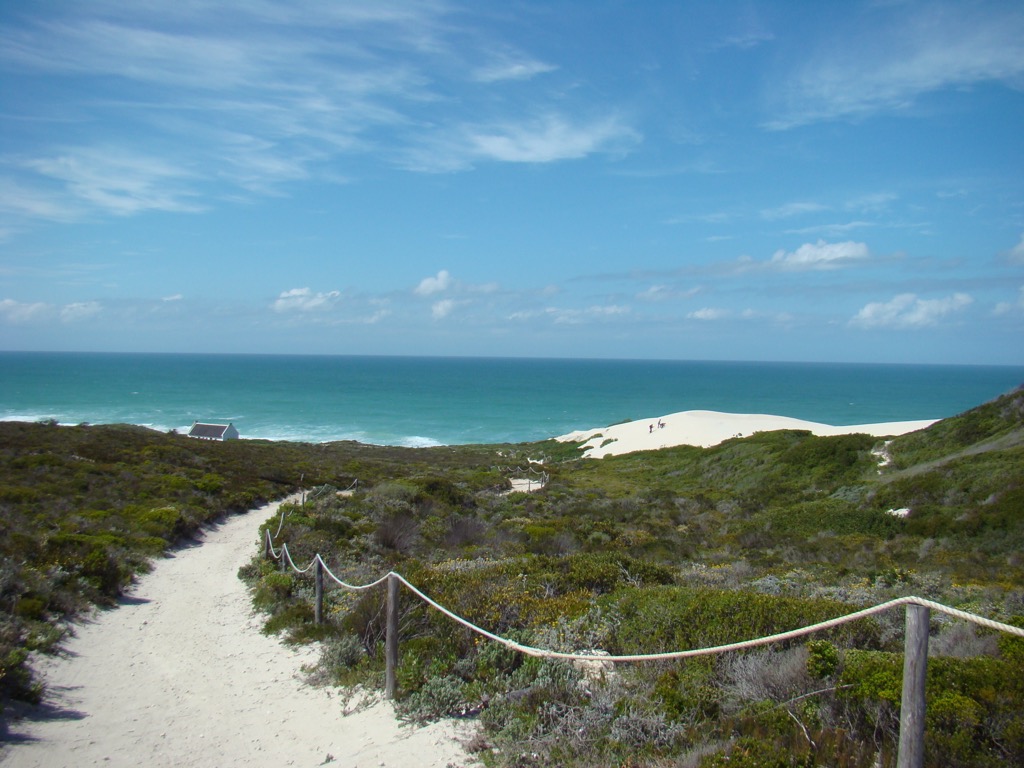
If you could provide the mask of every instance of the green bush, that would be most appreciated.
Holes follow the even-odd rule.
[[[840,653],[834,644],[824,640],[811,640],[806,645],[808,650],[807,671],[813,678],[830,678],[837,672],[840,662]]]
[[[1006,661],[992,658],[973,658],[931,657],[928,662],[926,686],[926,750],[929,765],[968,766],[1020,764],[1024,759],[1024,691],[1020,685],[1006,683],[1015,679],[1019,670]],[[902,691],[902,655],[893,653],[847,650],[838,680],[841,688],[840,697],[854,706],[856,715],[873,728],[880,729],[891,742],[895,742]]]
[[[669,652],[729,644],[774,634],[813,624],[853,612],[855,607],[831,600],[786,597],[741,590],[677,587],[652,587],[646,589],[628,588],[602,598],[600,604],[614,608],[621,619],[613,634],[613,652],[621,654]],[[847,645],[866,647],[878,646],[879,638],[877,624],[870,618],[842,625],[823,634]]]

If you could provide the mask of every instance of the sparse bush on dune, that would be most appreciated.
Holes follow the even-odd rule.
[[[597,647],[616,652],[649,652],[729,642],[793,628],[910,592],[979,605],[957,580],[986,567],[1007,576],[990,586],[984,606],[997,615],[1013,603],[1019,581],[1010,546],[1003,548],[985,530],[994,528],[1010,543],[1023,529],[1016,496],[1023,462],[1013,447],[968,458],[953,471],[923,471],[904,481],[879,475],[873,437],[815,438],[805,433],[781,432],[731,442],[710,450],[680,449],[563,464],[545,492],[528,496],[452,495],[450,486],[422,484],[402,492],[424,534],[415,544],[383,555],[430,595],[480,625],[532,644],[569,651]],[[525,659],[497,667],[483,660],[494,652],[516,657],[410,600],[403,615],[402,711],[413,720],[483,708],[477,746],[485,762],[494,765],[659,765],[674,758],[695,765],[870,765],[893,758],[891,718],[885,698],[841,693],[867,675],[856,653],[882,653],[898,659],[902,640],[902,615],[882,615],[806,641],[728,657],[619,667],[612,679],[582,681],[572,667]],[[936,710],[974,713],[975,737],[944,729],[939,714],[932,744],[970,755],[971,745],[1004,743],[1009,732],[991,730],[1009,712],[946,698]],[[993,643],[961,631],[937,645],[994,658]],[[340,548],[353,563],[374,550],[349,538]],[[372,510],[357,498],[346,502],[355,528]],[[896,504],[922,503],[906,520],[885,513]],[[378,675],[380,632],[364,661]],[[953,522],[922,526],[931,514]]]
[[[893,465],[879,468],[874,437],[817,438],[797,430],[763,433],[708,449],[686,447],[584,462],[571,444],[544,442],[522,449],[532,456],[548,453],[550,480],[542,492],[502,495],[508,480],[496,467],[512,448],[483,446],[407,449],[341,444],[322,446],[265,443],[211,444],[121,427],[73,428],[1,424],[0,548],[0,693],[25,698],[39,694],[29,666],[31,653],[56,647],[61,619],[91,602],[109,600],[164,547],[216,516],[293,490],[300,474],[311,488],[305,505],[290,506],[279,539],[302,566],[319,552],[338,577],[364,584],[395,568],[437,601],[486,629],[531,645],[566,651],[600,649],[615,653],[672,651],[744,640],[802,626],[901,595],[918,594],[1002,619],[1024,612],[1024,450],[1018,440],[1022,395],[1018,393],[927,431],[892,440]],[[474,743],[482,762],[492,766],[868,766],[892,764],[902,645],[903,616],[896,610],[806,639],[723,656],[590,668],[528,658],[480,637],[405,594],[400,618],[399,708],[411,720],[478,713],[481,729]],[[997,765],[1023,761],[1024,697],[1019,643],[936,617],[929,677],[928,765]],[[267,628],[294,642],[323,641],[316,681],[379,687],[383,682],[384,592],[351,593],[327,585],[323,625],[313,625],[311,576],[288,573],[258,556],[239,573],[252,585]]]

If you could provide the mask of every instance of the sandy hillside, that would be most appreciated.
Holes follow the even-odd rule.
[[[626,422],[598,429],[581,430],[556,438],[561,441],[585,443],[583,457],[592,458],[685,445],[711,447],[732,438],[749,436],[755,433],[787,429],[808,431],[819,436],[829,436],[860,433],[881,437],[900,435],[926,428],[933,424],[935,420],[928,420],[837,426],[801,420],[788,417],[762,414],[736,414],[710,411],[692,410],[659,417]]]
[[[82,766],[163,766],[188,767],[340,765],[349,768],[388,766],[461,766],[471,762],[455,739],[455,726],[448,722],[420,729],[400,726],[385,701],[345,717],[339,692],[312,688],[301,683],[301,666],[316,657],[313,650],[293,650],[261,633],[244,585],[236,573],[258,548],[258,526],[276,510],[273,506],[230,517],[204,534],[201,545],[185,548],[158,562],[117,609],[101,612],[78,626],[64,658],[48,661],[43,668],[49,692],[43,708],[11,724],[7,743],[0,746],[0,765],[4,768]]]

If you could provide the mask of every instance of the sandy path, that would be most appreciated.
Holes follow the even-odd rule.
[[[315,766],[327,763],[342,766],[443,766],[468,763],[449,723],[414,729],[398,725],[387,702],[344,717],[338,693],[301,684],[300,666],[316,657],[312,649],[293,650],[259,632],[260,620],[253,616],[246,587],[237,577],[238,568],[249,560],[258,545],[258,526],[277,509],[274,505],[230,518],[205,532],[202,544],[177,551],[173,557],[160,560],[119,608],[98,613],[93,620],[78,625],[66,658],[51,661],[42,668],[50,693],[40,712],[10,725],[10,743],[0,749],[2,768],[81,766]]]

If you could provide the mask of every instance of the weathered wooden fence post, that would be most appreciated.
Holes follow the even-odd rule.
[[[272,559],[272,547],[271,538],[268,530],[264,532],[264,554],[266,559]]]
[[[394,699],[396,691],[396,673],[398,662],[398,593],[399,583],[397,575],[393,572],[388,574],[387,588],[386,632],[385,645],[386,676],[385,685],[385,694],[387,699]]]
[[[320,626],[323,622],[323,563],[318,553],[315,560],[315,570],[314,574],[315,580],[315,624]]]
[[[930,610],[926,607],[909,603],[906,607],[905,652],[900,723],[900,735],[897,768],[919,768],[923,767],[925,719],[926,710],[925,699]]]

